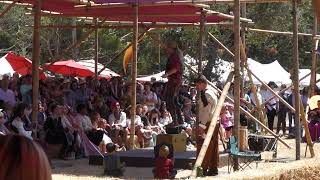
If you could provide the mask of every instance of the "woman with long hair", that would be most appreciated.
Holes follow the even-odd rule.
[[[52,180],[51,173],[51,169],[47,158],[44,152],[39,145],[38,145],[31,140],[23,136],[15,135],[8,135],[6,136],[0,136],[0,160],[1,164],[0,173],[0,179],[7,180],[26,180],[24,179],[33,180]]]

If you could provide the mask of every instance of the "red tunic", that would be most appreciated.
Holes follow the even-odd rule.
[[[178,85],[182,82],[182,63],[178,54],[177,53],[173,53],[169,58],[166,67],[166,72],[170,71],[172,69],[176,69],[177,71],[176,73],[172,74],[169,76],[168,77],[169,82],[173,82]]]
[[[170,172],[174,171],[173,170],[173,161],[171,159],[162,157],[157,157],[155,161],[155,172],[154,174],[155,178],[160,179],[169,179],[170,177]]]

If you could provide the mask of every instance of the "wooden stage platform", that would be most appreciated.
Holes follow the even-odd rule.
[[[153,146],[149,148],[137,149],[133,150],[118,152],[116,153],[120,156],[121,162],[124,162],[127,167],[154,167],[154,153]],[[177,152],[174,154],[175,164],[175,168],[180,169],[188,169],[190,168],[190,164],[194,165],[196,158],[196,151],[194,150],[187,150],[189,151],[181,152]],[[220,152],[219,166],[222,167],[226,165],[227,165],[227,161],[228,155],[227,153]],[[102,165],[103,161],[102,157],[94,157],[94,161],[91,157],[89,160],[89,164],[98,165]]]

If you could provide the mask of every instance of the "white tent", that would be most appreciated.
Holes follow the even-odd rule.
[[[305,76],[311,72],[311,70],[309,69],[299,69],[299,79],[303,78]],[[310,75],[307,77],[301,81],[300,80],[300,85],[304,87],[307,86],[311,85],[310,84],[310,81],[311,75]],[[317,74],[316,79],[319,80],[320,78],[320,74]],[[317,86],[320,86],[320,83],[317,83]]]
[[[161,72],[156,74],[143,77],[141,77],[137,78],[137,81],[148,82],[150,82],[152,78],[156,78],[154,79],[159,82],[159,81],[162,82],[166,82],[168,81],[167,78],[162,78],[162,75],[166,74],[165,73],[165,71],[163,71]]]
[[[278,61],[275,61],[271,63],[267,64],[262,64],[250,58],[248,58],[248,62],[249,68],[256,76],[264,82],[267,83],[271,81],[275,82],[277,84],[289,84],[291,83],[290,74],[280,65]],[[219,59],[219,63],[218,61],[219,66],[215,69],[213,69],[213,73],[221,73],[220,75],[220,79],[218,79],[222,82],[225,82],[230,72],[233,68],[233,63]],[[186,62],[191,65],[196,69],[197,69],[196,63],[197,61],[193,58],[186,54],[185,58]],[[253,78],[254,85],[255,84],[261,84],[257,79]],[[250,80],[249,79],[247,75],[247,73],[245,70],[245,76],[246,80]],[[205,61],[204,64],[206,63]]]
[[[8,55],[6,55],[1,58],[0,59],[0,76],[5,75],[3,74],[7,74],[11,76],[12,76],[15,71],[13,69],[9,63],[6,59],[6,56]]]
[[[78,61],[78,63],[86,67],[92,71],[94,72],[95,70],[95,60],[91,59],[89,60],[84,60]],[[111,70],[107,68],[105,68],[101,73],[100,75],[103,77],[111,77],[120,76],[120,75]],[[102,64],[98,63],[98,73],[104,66]]]

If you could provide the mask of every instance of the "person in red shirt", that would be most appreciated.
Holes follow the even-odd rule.
[[[177,120],[178,120],[177,115],[180,119],[181,117],[181,109],[178,107],[176,102],[179,91],[182,84],[183,64],[182,59],[183,61],[183,56],[179,48],[178,47],[176,42],[170,42],[166,44],[166,50],[165,48],[168,57],[168,61],[167,61],[165,73],[163,76],[164,77],[168,79],[164,93],[164,97],[169,111],[173,119],[173,121],[176,125],[178,123]]]
[[[173,170],[173,168],[174,164],[172,159],[168,158],[169,152],[169,147],[165,145],[162,145],[159,150],[159,155],[155,160],[154,178],[159,179],[168,179],[173,177],[171,177]]]

